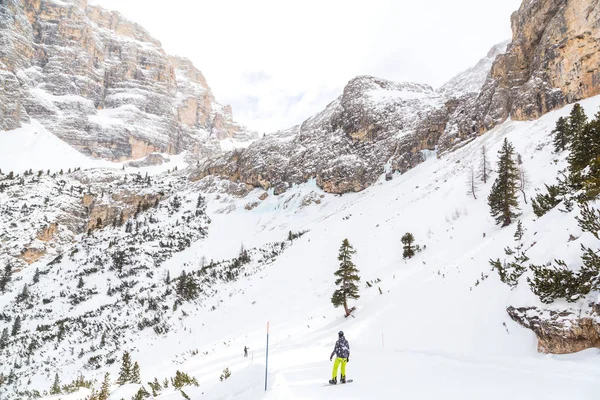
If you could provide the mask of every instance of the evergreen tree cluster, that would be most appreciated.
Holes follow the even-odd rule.
[[[569,154],[567,158],[568,166],[566,170],[561,171],[557,185],[546,186],[546,193],[539,193],[533,201],[534,212],[540,217],[563,201],[566,211],[571,211],[573,202],[583,202],[596,199],[600,194],[600,111],[596,114],[594,119],[588,121],[585,111],[579,104],[575,104],[568,118],[559,119],[553,132],[554,136],[555,149],[557,152],[568,150]]]
[[[181,275],[177,279],[176,289],[176,293],[178,297],[181,301],[192,301],[196,299],[200,294],[200,287],[196,278],[193,274],[187,274],[186,271],[182,271]]]
[[[124,385],[130,383],[141,383],[140,372],[139,364],[137,362],[132,363],[131,357],[129,352],[124,352],[122,357],[121,366],[118,378],[116,383],[119,385]]]
[[[555,260],[553,265],[530,265],[533,272],[533,278],[528,279],[531,290],[545,303],[550,303],[559,298],[563,298],[570,302],[574,302],[586,296],[591,292],[600,291],[600,247],[597,251],[582,245],[581,267],[576,271],[569,268],[563,260]],[[581,216],[576,219],[582,231],[591,233],[596,239],[600,239],[600,212],[585,202],[581,208]]]
[[[178,389],[180,389],[184,387],[185,386],[199,386],[197,379],[185,373],[178,370],[177,369],[175,377],[171,378],[171,382],[172,386]]]
[[[557,185],[546,185],[546,192],[538,194],[532,202],[534,213],[539,217],[562,203],[566,212],[572,211],[575,203],[580,206],[581,216],[576,218],[583,232],[589,232],[597,238],[600,230],[600,212],[590,204],[600,196],[600,112],[589,122],[583,109],[579,104],[575,104],[568,118],[559,118],[553,131],[556,152],[569,151],[567,169],[560,172]],[[547,265],[530,265],[533,277],[528,279],[531,290],[545,303],[550,303],[559,298],[563,298],[570,302],[577,301],[591,292],[600,290],[600,257],[596,251],[582,245],[581,265],[578,270],[570,269],[563,260],[555,260]]]

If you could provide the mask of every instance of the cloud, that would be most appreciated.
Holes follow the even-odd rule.
[[[267,132],[294,126],[319,111],[341,94],[345,84],[356,75],[368,74],[399,81],[414,81],[439,86],[459,72],[475,64],[493,45],[510,37],[510,13],[518,8],[522,0],[505,0],[498,2],[475,0],[431,0],[424,2],[401,0],[252,0],[194,0],[170,0],[167,8],[164,2],[152,0],[94,0],[100,5],[120,11],[127,17],[139,23],[162,42],[167,52],[190,58],[203,73],[220,103],[232,105],[235,118],[253,129]]]

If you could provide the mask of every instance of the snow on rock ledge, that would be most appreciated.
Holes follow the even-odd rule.
[[[507,312],[512,319],[523,327],[530,329],[535,333],[538,339],[538,351],[542,353],[561,354],[575,353],[590,348],[600,348],[600,303],[596,304],[593,303],[580,312],[572,309],[560,311],[540,309],[536,307],[524,307],[520,308],[508,307]]]

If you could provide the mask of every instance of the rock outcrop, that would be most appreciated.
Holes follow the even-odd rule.
[[[389,168],[403,172],[420,163],[425,157],[421,150],[434,150],[436,144],[425,140],[417,140],[411,135],[422,117],[443,104],[443,98],[429,86],[411,83],[397,83],[368,76],[360,76],[349,82],[341,96],[327,106],[325,110],[295,127],[285,131],[275,133],[255,142],[246,149],[211,158],[201,166],[197,176],[216,175],[264,189],[274,188],[275,194],[283,192],[291,185],[314,179],[321,188],[330,193],[343,193],[363,190],[374,182],[385,170],[386,163],[390,163]]]
[[[561,354],[575,353],[590,348],[600,348],[600,304],[590,304],[583,310],[565,310],[561,311],[549,310],[543,310],[533,307],[520,308],[510,307],[506,310],[512,319],[524,327],[532,330],[538,338],[538,351],[542,353]]]
[[[245,141],[254,136],[233,121],[230,107],[218,105],[201,72],[187,60],[166,55],[157,39],[153,38],[141,27],[124,19],[120,14],[89,5],[86,0],[6,0],[0,4],[0,129],[9,131],[32,119],[38,119],[49,131],[86,154],[111,160],[137,159],[154,152],[177,153],[186,150],[198,153],[219,150],[219,140],[235,138]]]
[[[440,150],[451,149],[457,142],[483,133],[510,118],[517,120],[533,120],[550,111],[585,98],[600,94],[600,4],[598,0],[526,0],[512,17],[513,38],[506,52],[497,57],[479,94],[461,99],[460,104],[449,117],[449,121],[440,142]]]

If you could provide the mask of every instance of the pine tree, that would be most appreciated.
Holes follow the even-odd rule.
[[[0,337],[0,350],[1,350],[7,347],[9,339],[9,333],[8,328],[4,328]]]
[[[582,170],[588,165],[591,158],[592,146],[590,146],[591,142],[591,136],[593,133],[589,128],[587,121],[587,117],[583,109],[579,104],[575,104],[569,118],[569,127],[571,138],[570,153],[568,158],[569,164],[569,171],[573,174],[575,174]]]
[[[60,382],[60,378],[58,372],[57,374],[56,372],[54,381],[50,389],[50,390],[49,394],[52,395],[62,394],[62,392]]]
[[[150,395],[144,387],[142,386],[138,391],[132,398],[132,400],[142,400],[147,398],[151,396]]]
[[[40,276],[39,268],[36,268],[36,270],[34,274],[33,281],[34,284],[37,284],[39,282]]]
[[[415,239],[414,238],[413,234],[409,232],[407,232],[402,236],[401,241],[403,244],[403,258],[411,258],[415,255],[415,251],[412,245],[413,244]]]
[[[107,400],[109,395],[110,395],[110,375],[107,371],[107,373],[105,373],[103,382],[100,391],[98,395],[98,400]]]
[[[519,219],[514,236],[514,240],[517,242],[517,246],[513,249],[509,247],[505,247],[505,255],[514,257],[512,262],[501,262],[500,259],[494,260],[488,260],[493,269],[497,271],[501,281],[514,289],[517,285],[520,278],[526,270],[526,268],[523,264],[529,260],[529,257],[525,254],[524,247],[522,240],[525,230],[521,221]]]
[[[140,372],[140,368],[138,362],[136,361],[133,366],[130,382],[140,384],[141,382]]]
[[[582,130],[587,123],[587,116],[582,106],[577,102],[573,107],[570,113],[568,123],[569,121],[569,127],[568,131],[570,136],[574,136],[575,135]]]
[[[571,135],[569,129],[569,123],[567,118],[561,117],[557,121],[555,129],[552,132],[554,139],[554,145],[556,153],[564,151],[567,147],[571,139]]]
[[[17,302],[24,302],[28,300],[30,296],[30,295],[27,283],[26,285],[25,283],[21,292],[16,298]]]
[[[499,151],[498,172],[498,176],[493,185],[488,200],[491,211],[491,215],[495,218],[496,224],[502,224],[503,227],[510,225],[513,219],[519,215],[517,211],[519,209],[517,192],[519,189],[519,172],[514,159],[514,148],[510,142],[505,138],[502,149]]]
[[[15,319],[11,332],[11,336],[15,336],[20,332],[21,328],[21,317],[19,316],[18,315]]]
[[[8,262],[5,266],[1,277],[0,278],[0,291],[4,293],[5,293],[9,283],[11,282],[12,276],[12,266],[10,262]]]
[[[248,263],[249,261],[250,263],[250,257],[248,252],[242,243],[240,250],[238,258],[240,264],[243,265]]]
[[[514,235],[514,240],[520,242],[522,239],[525,230],[521,221],[520,219],[517,224],[517,228]]]
[[[78,289],[82,289],[84,287],[85,283],[82,277],[83,276],[80,276],[78,282],[77,287]]]
[[[99,346],[100,348],[104,348],[106,345],[106,331],[104,331],[101,336],[101,340]]]
[[[129,352],[124,352],[122,359],[122,363],[119,375],[117,382],[118,385],[123,385],[129,383],[131,379],[132,373],[132,369],[131,360]]]
[[[488,155],[486,146],[484,145],[481,150],[480,171],[480,177],[484,183],[485,184],[489,178],[489,173],[490,175],[491,168]]]
[[[536,216],[541,217],[562,202],[562,198],[565,194],[562,185],[545,185],[547,193],[546,194],[540,193],[532,200],[532,204],[533,210]]]
[[[335,282],[339,289],[335,290],[332,296],[331,301],[335,308],[343,305],[345,312],[347,318],[350,315],[354,308],[350,309],[348,307],[348,299],[356,299],[360,298],[356,282],[360,281],[359,272],[352,260],[352,255],[356,253],[356,252],[347,239],[344,239],[339,251],[338,259],[340,262],[340,268],[333,274],[338,277]]]
[[[469,170],[468,178],[467,183],[467,195],[472,195],[475,200],[477,200],[477,196],[476,196],[478,189],[478,184],[475,176],[475,172],[472,166]]]

